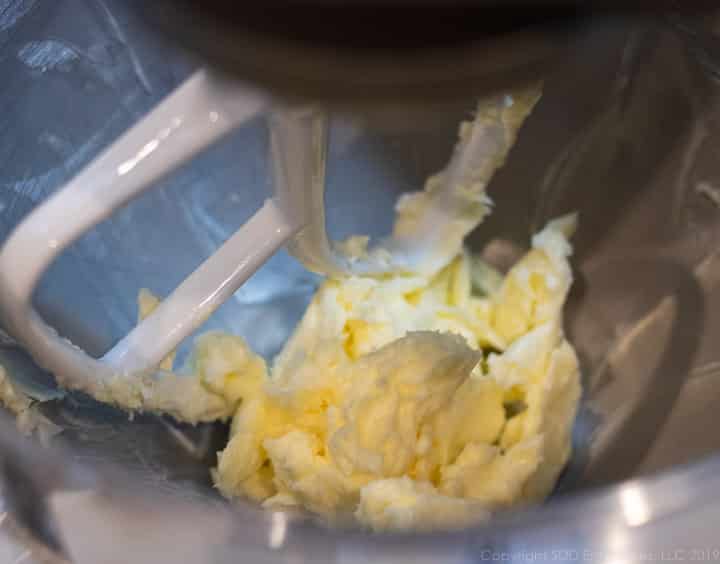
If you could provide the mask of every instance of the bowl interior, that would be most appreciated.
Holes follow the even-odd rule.
[[[506,165],[489,189],[497,208],[472,237],[469,244],[502,268],[527,247],[531,235],[549,218],[574,209],[581,213],[574,258],[576,281],[567,310],[566,329],[581,356],[585,395],[575,429],[573,458],[558,487],[558,495],[618,481],[698,459],[720,448],[720,436],[710,432],[720,369],[720,353],[713,345],[720,328],[720,274],[715,243],[720,232],[720,168],[711,150],[719,138],[711,96],[714,85],[672,32],[662,27],[615,23],[591,30],[562,68],[546,80],[544,97],[526,125]],[[0,30],[0,46],[13,56],[0,59],[0,72],[9,78],[0,100],[4,108],[0,130],[0,240],[32,209],[187,76],[195,64],[136,27],[119,2],[79,3],[45,4],[23,11],[18,3],[15,26]],[[50,270],[35,298],[37,308],[62,334],[92,353],[102,353],[135,324],[137,291],[144,286],[164,296],[258,207],[268,192],[267,129],[260,118],[179,171],[78,241]],[[473,107],[471,94],[465,111],[432,117],[431,126],[396,132],[378,131],[349,116],[334,116],[329,154],[327,200],[329,231],[336,238],[359,233],[381,235],[391,227],[393,204],[399,193],[416,189],[447,162],[459,122]],[[77,394],[42,405],[44,415],[65,429],[55,440],[71,447],[74,457],[88,465],[111,462],[132,470],[137,480],[182,497],[213,498],[208,471],[227,430],[222,425],[187,427],[156,416],[128,417]],[[318,280],[282,251],[272,258],[205,326],[242,334],[254,349],[271,359],[301,316]]]

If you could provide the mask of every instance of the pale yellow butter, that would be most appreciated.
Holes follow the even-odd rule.
[[[227,447],[220,453],[215,482],[225,495],[249,497],[270,506],[299,505],[331,519],[351,514],[374,530],[454,527],[487,517],[495,510],[542,499],[550,492],[570,453],[570,432],[580,393],[577,357],[562,332],[562,309],[571,281],[568,238],[575,226],[571,216],[553,222],[533,239],[533,247],[504,278],[497,292],[480,298],[471,294],[471,257],[462,253],[451,265],[430,279],[419,277],[354,278],[326,281],[319,289],[295,333],[276,360],[270,377],[259,362],[229,363],[248,367]],[[242,341],[215,334],[204,337],[195,358],[196,371],[203,379],[212,365],[214,387],[223,390],[222,357],[253,358]],[[238,369],[232,369],[224,377],[239,382]]]

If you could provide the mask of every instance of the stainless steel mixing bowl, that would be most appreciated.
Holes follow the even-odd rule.
[[[211,490],[208,470],[226,433],[222,426],[186,427],[157,416],[128,416],[76,394],[43,403],[40,412],[63,429],[48,448],[19,440],[10,419],[0,427],[0,459],[9,524],[32,549],[25,558],[71,558],[79,562],[309,562],[564,561],[629,562],[666,559],[720,560],[716,521],[720,516],[720,434],[716,430],[716,403],[720,398],[720,263],[717,246],[720,224],[719,99],[712,53],[663,22],[611,23],[589,30],[565,65],[546,80],[545,96],[526,125],[507,164],[490,186],[497,210],[471,239],[472,246],[502,267],[515,257],[546,218],[579,209],[581,221],[575,244],[576,280],[565,323],[583,361],[584,396],[574,435],[574,457],[551,500],[542,507],[504,514],[484,528],[430,535],[378,535],[327,529],[302,516],[225,503]],[[198,64],[139,27],[120,0],[1,0],[0,15],[0,242],[18,221],[187,76]],[[36,306],[63,334],[92,353],[102,353],[135,323],[138,288],[166,294],[257,208],[268,191],[267,130],[258,119],[79,241],[53,267],[36,296]],[[355,233],[381,234],[390,227],[393,202],[400,192],[416,189],[446,162],[462,112],[416,124],[412,131],[377,131],[351,116],[334,117],[327,194],[330,228],[336,238]],[[208,321],[208,326],[244,335],[254,349],[268,357],[277,352],[301,314],[318,280],[280,252]]]

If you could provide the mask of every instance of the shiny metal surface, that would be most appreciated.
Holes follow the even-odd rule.
[[[15,446],[11,424],[0,425],[0,461],[7,477],[7,461],[45,471],[28,474],[37,494],[50,508],[48,523],[66,553],[79,562],[175,561],[224,562],[487,561],[491,560],[627,562],[667,559],[680,550],[685,560],[719,559],[715,524],[720,516],[720,436],[714,432],[720,388],[720,259],[717,255],[720,228],[719,91],[712,75],[674,32],[661,26],[615,26],[590,30],[568,63],[547,79],[544,97],[531,117],[507,163],[489,189],[498,208],[470,242],[501,266],[522,250],[533,230],[549,217],[575,208],[581,212],[575,260],[577,278],[565,325],[582,358],[586,390],[575,432],[575,455],[552,500],[543,507],[501,516],[489,528],[428,536],[373,536],[351,531],[329,531],[299,516],[228,506],[211,491],[208,472],[225,431],[222,427],[183,427],[157,417],[124,415],[76,395],[42,404],[44,415],[65,429],[53,443],[70,451],[59,458],[45,449]],[[0,8],[0,204],[0,240],[28,212],[182,81],[197,65],[140,28],[120,0],[67,0],[61,4],[34,0],[2,0]],[[52,268],[34,299],[39,310],[68,337],[96,355],[105,351],[136,323],[135,298],[140,286],[164,295],[256,210],[269,188],[268,137],[264,121],[258,119],[79,241]],[[363,122],[340,114],[332,122],[328,177],[328,220],[332,237],[388,231],[397,194],[420,187],[426,176],[444,166],[461,113],[433,116],[430,126],[409,132],[371,129]],[[303,311],[317,280],[282,252],[261,269],[205,326],[240,333],[264,356],[274,355]],[[31,536],[44,538],[34,521],[15,517]]]

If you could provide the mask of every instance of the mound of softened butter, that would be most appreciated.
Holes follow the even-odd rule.
[[[554,221],[533,238],[532,248],[502,279],[465,253],[432,278],[405,276],[328,280],[320,287],[297,329],[273,365],[271,374],[239,337],[213,333],[199,339],[190,365],[206,387],[238,403],[228,444],[220,454],[214,478],[225,496],[241,496],[272,506],[300,506],[332,520],[350,515],[376,530],[449,528],[482,519],[499,509],[543,499],[550,491],[569,456],[571,429],[580,393],[578,361],[562,330],[562,310],[572,279],[568,261],[574,217],[568,216]]]

